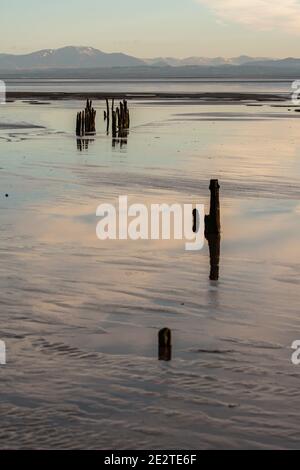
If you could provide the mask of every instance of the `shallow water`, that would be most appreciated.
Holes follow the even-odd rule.
[[[136,94],[141,93],[192,93],[215,92],[260,93],[274,93],[291,94],[293,79],[277,80],[259,79],[255,80],[241,79],[162,79],[84,79],[22,79],[7,79],[6,82],[8,91],[47,92],[75,92],[80,93],[84,92],[113,93],[132,93]]]
[[[11,123],[12,128],[0,130],[0,213],[1,221],[0,308],[1,316],[0,337],[7,345],[7,366],[0,366],[1,448],[201,449],[206,448],[298,448],[300,439],[299,368],[291,364],[291,343],[300,337],[299,298],[300,271],[299,226],[300,115],[284,107],[233,105],[172,105],[143,102],[132,103],[132,126],[127,145],[113,147],[102,122],[103,102],[95,103],[99,113],[97,138],[80,150],[74,137],[74,117],[82,102],[60,102],[37,106],[17,102],[0,108],[0,123]],[[222,227],[220,280],[209,281],[209,246],[197,253],[185,252],[183,242],[100,242],[96,237],[96,207],[103,202],[116,202],[119,195],[128,195],[131,202],[205,203],[208,210],[209,196],[208,186],[210,178],[220,178],[222,200]],[[172,362],[158,362],[157,357],[157,332],[166,325],[173,330]],[[39,125],[45,129],[20,129],[16,124]]]

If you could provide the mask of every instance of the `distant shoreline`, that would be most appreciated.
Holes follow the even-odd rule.
[[[281,94],[261,93],[220,92],[190,93],[180,92],[170,93],[166,92],[150,93],[128,93],[88,92],[79,93],[77,92],[57,92],[9,91],[7,94],[7,101],[20,100],[60,101],[69,100],[86,100],[87,98],[95,100],[103,100],[107,98],[112,99],[121,99],[125,98],[129,100],[159,99],[175,99],[200,100],[203,102],[210,102],[215,101],[220,102],[241,102],[245,101],[266,102],[286,102],[289,98]]]

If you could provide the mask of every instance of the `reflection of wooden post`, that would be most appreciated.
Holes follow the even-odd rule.
[[[221,234],[220,207],[220,203],[219,190],[220,188],[218,180],[211,180],[210,185],[211,198],[210,205],[210,214],[205,217],[205,232],[206,236],[212,234]]]
[[[117,126],[119,130],[121,126],[120,123],[120,111],[118,107],[116,108],[117,120]]]
[[[114,111],[112,111],[112,134],[113,138],[116,138],[117,136],[117,113]]]
[[[171,361],[172,357],[172,334],[170,329],[166,328],[165,328],[159,331],[159,360],[162,361]]]
[[[210,258],[210,268],[211,266],[210,275],[210,280],[214,281],[218,281],[219,280],[219,276],[220,254],[220,248],[221,238],[220,234],[209,234],[208,233],[207,238],[209,244]]]
[[[83,140],[79,138],[77,138],[77,149],[80,151],[84,150],[83,149]]]
[[[197,209],[194,209],[193,212],[193,233],[197,233],[198,225],[198,219],[199,215]]]

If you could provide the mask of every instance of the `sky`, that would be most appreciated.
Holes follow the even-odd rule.
[[[231,57],[243,54],[264,57],[300,57],[300,0],[85,0],[53,0],[49,1],[35,0],[1,0],[0,33],[0,52],[17,53],[24,53],[46,48],[56,48],[70,45],[95,47],[106,52],[124,52],[141,58],[170,56],[177,57],[202,56],[211,57],[222,56]]]

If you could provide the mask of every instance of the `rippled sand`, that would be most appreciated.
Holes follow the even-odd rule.
[[[132,104],[132,126],[127,146],[113,148],[102,121],[103,103],[96,103],[99,114],[97,139],[87,145],[77,145],[73,130],[75,113],[83,104],[70,101],[35,107],[18,102],[0,108],[0,122],[24,122],[46,128],[0,130],[0,257],[0,339],[5,340],[7,348],[7,366],[0,366],[0,448],[200,449],[209,448],[299,448],[300,425],[299,384],[300,368],[291,364],[291,342],[300,338],[299,289],[300,280],[299,223],[300,116],[286,108],[273,108],[271,104],[260,107],[203,105],[179,106],[146,102]],[[184,252],[184,242],[99,242],[96,237],[96,207],[103,202],[116,202],[118,196],[128,194],[130,202],[154,202],[205,203],[208,210],[209,180],[214,177],[220,179],[222,199],[222,228],[220,278],[219,282],[209,281],[209,246],[197,253]],[[173,361],[166,363],[157,361],[157,331],[166,326],[173,330]]]

